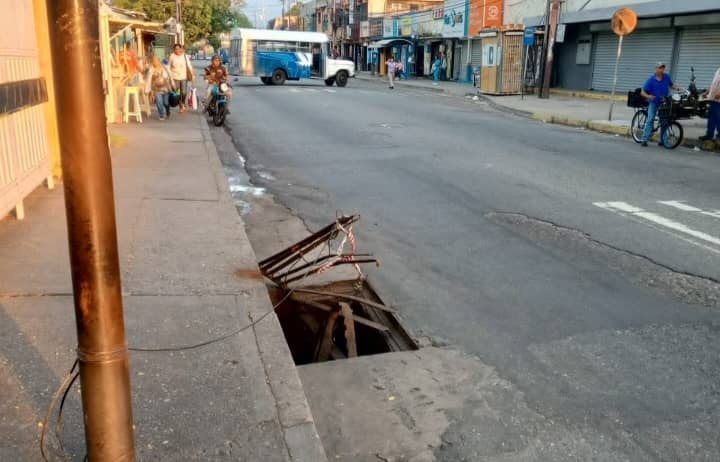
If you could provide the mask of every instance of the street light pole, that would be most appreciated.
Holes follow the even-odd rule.
[[[78,344],[77,354],[81,381],[87,455],[89,461],[131,462],[135,458],[128,355],[123,314],[111,166],[106,122],[99,50],[99,9],[97,0],[46,0],[52,55],[64,186],[66,214]]]

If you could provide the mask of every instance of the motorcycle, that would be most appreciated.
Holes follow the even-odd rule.
[[[227,94],[229,90],[229,86],[226,82],[222,82],[218,85],[212,85],[211,90],[211,98],[206,108],[206,111],[211,118],[214,125],[218,127],[222,126],[228,112],[228,99]]]
[[[673,100],[680,107],[680,117],[685,118],[696,116],[703,118],[707,118],[709,105],[707,100],[703,99],[702,96],[707,90],[698,90],[698,89],[695,83],[696,79],[694,72],[694,67],[691,67],[691,78],[687,90],[673,96]]]

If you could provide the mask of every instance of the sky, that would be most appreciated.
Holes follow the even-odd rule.
[[[281,16],[282,10],[282,2],[279,0],[247,0],[246,6],[241,11],[249,18],[251,22],[255,23],[256,20],[264,25],[259,27],[264,27],[270,19]],[[288,9],[291,1],[287,0],[286,6]],[[264,20],[261,21],[262,17],[263,8],[264,6]]]

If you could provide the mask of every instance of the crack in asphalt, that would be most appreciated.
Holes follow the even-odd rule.
[[[521,226],[523,224],[510,222],[506,218],[523,220],[550,227],[560,232],[571,233],[577,238],[597,246],[601,249],[616,252],[641,261],[645,265],[649,265],[655,272],[666,271],[681,278],[675,282],[685,293],[677,293],[678,287],[673,288],[668,280],[663,280],[662,275],[653,279],[643,278],[641,271],[629,271],[627,265],[622,262],[618,263],[618,270],[630,274],[641,281],[646,285],[652,288],[666,289],[675,297],[687,303],[700,303],[706,306],[720,306],[720,280],[704,275],[678,269],[649,256],[596,239],[589,233],[582,230],[557,223],[547,219],[535,217],[531,215],[519,212],[499,211],[491,211],[483,214],[484,217],[496,222],[501,221],[508,225]],[[689,300],[692,291],[699,293]],[[531,236],[536,240],[541,240],[536,236]],[[660,284],[667,287],[659,287]]]

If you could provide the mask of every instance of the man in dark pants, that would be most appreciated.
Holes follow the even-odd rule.
[[[654,74],[648,78],[642,89],[642,96],[649,101],[648,114],[642,140],[642,146],[648,146],[647,142],[652,134],[653,123],[659,107],[662,102],[663,98],[670,94],[670,88],[679,91],[681,88],[675,85],[669,75],[665,73],[666,65],[662,62],[658,62]],[[664,146],[666,139],[667,126],[661,124],[661,131],[659,145]]]
[[[699,138],[704,141],[713,140],[717,135],[717,139],[720,140],[720,68],[718,68],[715,74],[712,82],[708,90],[705,95],[710,101],[708,111],[708,119],[706,135]]]

